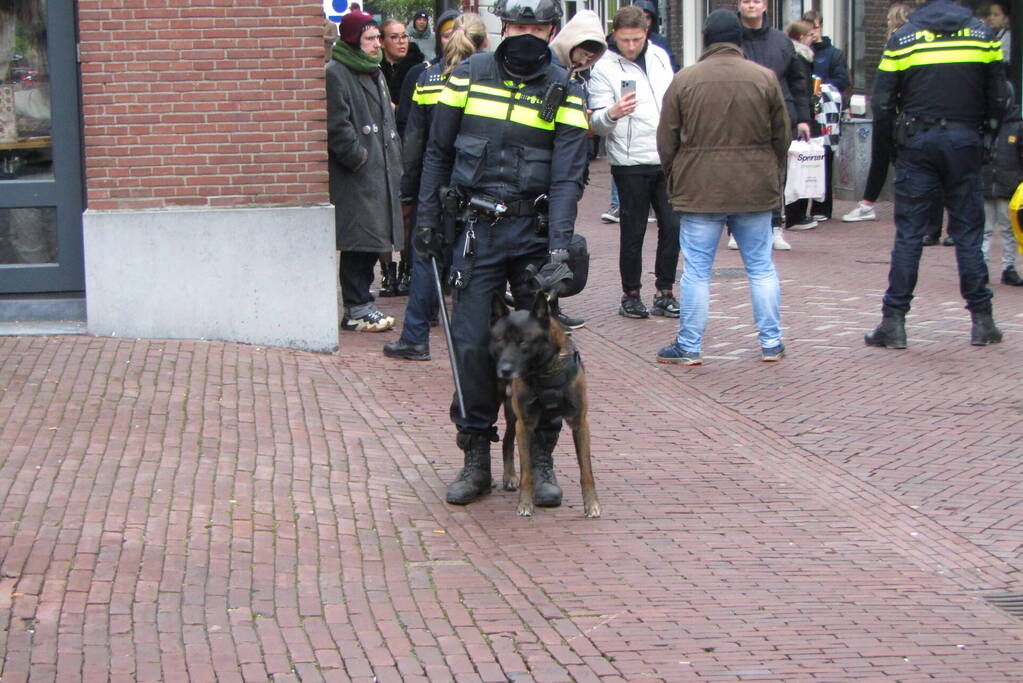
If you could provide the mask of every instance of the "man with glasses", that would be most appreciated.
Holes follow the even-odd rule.
[[[335,42],[325,75],[326,85],[329,183],[330,198],[335,207],[336,248],[341,252],[340,275],[344,314],[341,325],[342,330],[364,332],[383,332],[393,327],[394,319],[378,310],[370,290],[373,279],[373,267],[379,253],[401,249],[403,240],[403,225],[398,198],[402,167],[402,155],[393,112],[379,67],[381,60],[380,31],[372,17],[364,12],[351,11],[341,20],[339,40]]]

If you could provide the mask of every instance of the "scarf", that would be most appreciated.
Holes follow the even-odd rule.
[[[379,56],[375,58],[370,56],[358,49],[354,48],[347,43],[341,40],[337,40],[334,44],[332,51],[332,58],[338,61],[356,73],[372,73],[378,70],[383,56],[382,49]]]

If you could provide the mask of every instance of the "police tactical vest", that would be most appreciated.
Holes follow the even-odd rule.
[[[574,87],[557,111],[553,122],[544,121],[539,115],[549,83],[565,79],[565,71],[559,67],[550,64],[543,75],[527,81],[508,80],[503,78],[493,54],[478,54],[469,59],[470,78],[450,75],[438,102],[462,109],[461,127],[455,142],[455,158],[450,183],[470,193],[486,193],[508,202],[537,196],[548,192],[551,181],[550,173],[556,126],[567,125],[588,129],[584,102]]]

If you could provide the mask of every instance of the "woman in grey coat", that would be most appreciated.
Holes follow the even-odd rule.
[[[378,311],[370,289],[378,253],[401,250],[403,243],[403,226],[398,198],[402,168],[402,155],[390,98],[379,68],[381,56],[380,31],[370,15],[356,10],[344,16],[326,73],[327,117],[330,198],[335,207],[336,246],[341,253],[340,276],[344,313],[341,325],[343,330],[374,332],[386,331],[394,325],[394,318]]]

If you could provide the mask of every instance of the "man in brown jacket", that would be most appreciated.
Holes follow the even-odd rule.
[[[740,249],[750,285],[755,322],[758,327],[762,361],[779,361],[784,355],[780,324],[780,285],[772,260],[771,210],[781,202],[781,173],[790,141],[790,123],[781,89],[773,72],[746,59],[740,49],[741,25],[735,13],[720,8],[709,15],[703,27],[705,49],[699,62],[676,75],[665,96],[657,134],[658,153],[667,179],[669,197],[674,209],[680,213],[680,241],[684,264],[681,286],[681,316],[676,341],[658,352],[658,362],[686,365],[702,365],[700,352],[709,309],[709,284],[716,250],[725,224],[729,225]]]

